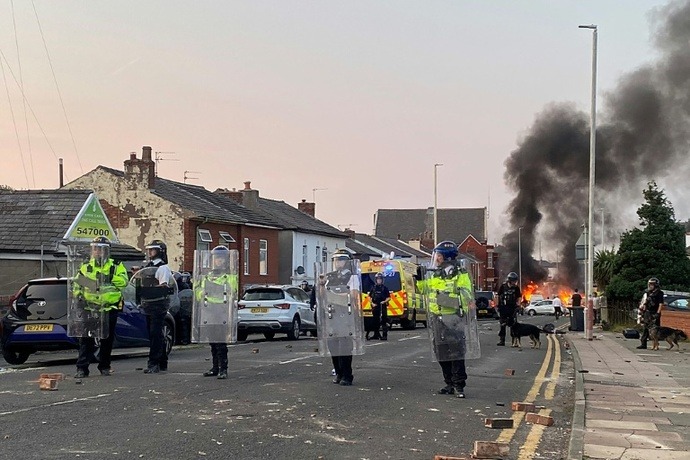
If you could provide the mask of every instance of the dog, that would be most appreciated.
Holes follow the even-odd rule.
[[[681,350],[678,341],[681,340],[687,340],[688,338],[686,334],[683,330],[675,329],[668,327],[657,327],[650,330],[650,337],[653,342],[652,350],[659,350],[659,342],[665,340],[668,342],[669,346],[668,350],[672,350],[675,344],[679,352]]]
[[[531,348],[535,348],[539,349],[541,345],[540,338],[540,332],[549,333],[553,333],[553,331],[546,330],[535,325],[524,323],[520,323],[516,321],[510,327],[512,342],[512,347],[521,347],[521,343],[520,341],[521,337],[529,337],[532,343]]]

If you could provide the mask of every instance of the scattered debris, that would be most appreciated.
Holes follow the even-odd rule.
[[[506,369],[504,373],[505,376],[514,376],[515,374],[515,370],[513,369]]]
[[[509,444],[507,443],[487,441],[475,441],[474,446],[473,458],[482,459],[491,459],[504,458],[509,455]]]
[[[536,408],[534,404],[533,403],[519,402],[512,402],[511,407],[513,411],[532,412],[534,412]]]
[[[514,422],[512,418],[502,418],[498,419],[486,418],[485,421],[485,427],[490,428],[498,429],[502,429],[513,428]]]
[[[39,389],[42,390],[52,391],[57,390],[58,383],[58,379],[44,378],[40,378],[38,382],[39,382]]]
[[[253,348],[251,351],[252,354],[256,354],[259,353],[259,349],[257,348]]]
[[[524,420],[528,423],[537,424],[547,426],[552,426],[554,423],[554,419],[549,416],[540,415],[535,413],[527,413]]]

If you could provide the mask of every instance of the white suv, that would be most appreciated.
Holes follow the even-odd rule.
[[[302,331],[311,331],[316,334],[316,324],[314,320],[314,313],[309,304],[309,295],[299,287],[288,285],[268,285],[264,286],[253,286],[247,289],[238,304],[238,340],[245,341],[249,333],[263,333],[266,339],[273,339],[276,333],[286,333],[289,340],[297,340]]]

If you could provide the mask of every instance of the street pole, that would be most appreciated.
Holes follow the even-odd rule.
[[[442,166],[444,164],[434,164],[434,197],[433,220],[433,235],[434,247],[438,244],[438,216],[437,195],[437,170],[438,166]]]
[[[587,314],[585,320],[585,335],[588,340],[592,340],[593,312],[590,297],[593,291],[593,201],[595,177],[595,158],[596,136],[596,98],[597,48],[598,30],[596,25],[580,25],[579,28],[589,29],[593,31],[592,60],[591,105],[590,121],[591,119],[590,144],[589,196],[588,211],[587,266],[587,280],[586,284]]]
[[[600,208],[601,214],[601,220],[602,218],[601,227],[601,243],[602,251],[604,248],[605,228],[605,221],[604,208]]]
[[[518,238],[519,260],[519,285],[521,291],[523,287],[522,282],[522,266],[521,245],[521,231],[523,227],[519,227],[518,230]]]

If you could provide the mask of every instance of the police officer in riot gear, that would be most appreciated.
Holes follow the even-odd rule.
[[[660,287],[660,283],[657,277],[651,277],[648,282],[648,288],[645,301],[641,308],[643,310],[642,315],[643,332],[640,338],[641,342],[637,349],[647,349],[647,341],[650,335],[650,332],[656,328],[660,327],[660,318],[661,306],[664,301],[664,294]]]
[[[498,305],[500,326],[499,335],[499,341],[496,346],[505,346],[506,326],[511,327],[514,323],[516,315],[520,307],[519,303],[522,296],[519,285],[517,287],[518,275],[514,272],[509,272],[506,282],[501,285],[498,292]]]
[[[144,267],[156,267],[155,274],[151,284],[159,288],[156,292],[149,291],[147,296],[142,295],[141,302],[143,311],[148,317],[150,348],[147,366],[143,373],[150,374],[168,370],[168,358],[165,347],[164,326],[165,317],[169,308],[169,288],[168,284],[173,277],[168,265],[167,246],[163,241],[155,239],[145,247],[148,262]]]
[[[232,286],[236,293],[238,289],[238,278],[236,274],[230,274],[230,261],[229,256],[230,250],[224,246],[217,246],[211,250],[212,264],[212,270],[194,288],[197,301],[201,302],[205,292],[207,283],[214,283],[220,286]],[[210,343],[212,355],[212,368],[202,374],[206,377],[216,376],[219,379],[227,379],[228,375],[228,350],[227,343],[223,342]],[[210,303],[217,304],[223,304],[225,299],[208,296],[206,300]]]
[[[107,315],[105,319],[107,326],[108,333],[107,337],[100,340],[100,354],[98,368],[103,377],[111,374],[110,364],[116,324],[122,301],[122,292],[127,284],[128,278],[126,270],[122,263],[116,263],[110,256],[111,242],[105,237],[96,237],[91,243],[91,254],[89,259],[81,265],[72,285],[73,297],[85,299],[86,303],[97,308],[102,315]],[[79,337],[79,353],[76,365],[77,371],[75,378],[89,377],[89,365],[95,350],[95,339],[91,337]]]
[[[368,294],[371,300],[373,320],[372,323],[373,333],[374,331],[373,339],[387,340],[387,332],[388,328],[387,317],[387,305],[390,300],[390,291],[384,284],[384,274],[380,272],[375,274],[375,284]],[[369,340],[369,333],[372,331],[366,331],[366,340]],[[382,327],[382,333],[378,332]]]

